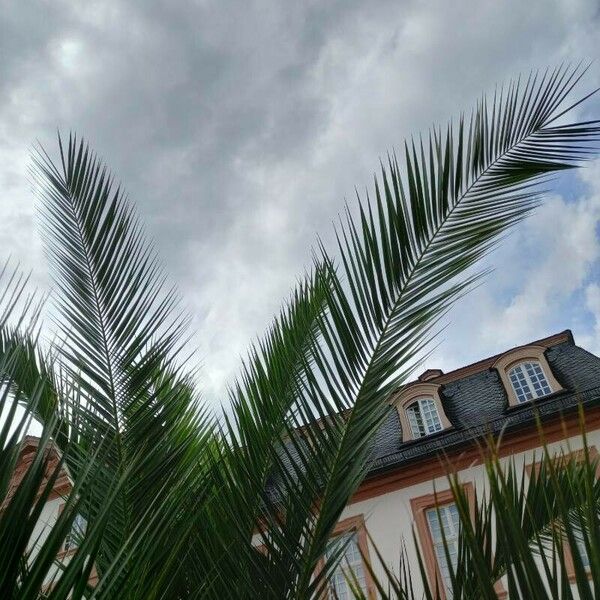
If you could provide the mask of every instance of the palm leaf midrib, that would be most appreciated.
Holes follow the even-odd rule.
[[[114,383],[114,377],[115,369],[112,363],[107,328],[105,323],[103,307],[100,296],[98,283],[89,250],[86,236],[78,212],[75,208],[74,198],[70,188],[68,174],[64,172],[68,202],[71,211],[71,215],[76,225],[80,245],[84,257],[86,270],[91,283],[93,300],[100,328],[102,350],[107,370],[109,390],[109,397],[112,407],[113,425],[115,429],[114,440],[118,458],[118,463],[117,467],[119,474],[123,475],[123,450],[121,442],[121,431],[119,419],[119,410],[116,398],[116,391]]]
[[[364,386],[364,382],[368,380],[369,371],[373,363],[372,357],[376,355],[390,325],[393,320],[393,316],[398,306],[401,302],[414,274],[417,272],[421,264],[425,259],[430,248],[435,242],[435,240],[461,203],[467,198],[475,186],[485,177],[488,172],[519,145],[525,143],[527,139],[543,128],[543,124],[539,127],[531,130],[496,157],[476,176],[465,190],[461,192],[439,224],[433,231],[414,264],[409,270],[404,283],[399,289],[398,297],[391,308],[383,326],[381,332],[375,345],[361,385],[357,394],[357,399],[360,395],[361,391]]]
[[[377,355],[378,351],[386,336],[389,327],[393,320],[395,311],[400,304],[413,276],[418,270],[420,265],[425,258],[429,249],[457,208],[468,196],[474,188],[486,175],[496,165],[513,150],[537,132],[543,129],[545,122],[538,126],[528,130],[516,141],[499,154],[483,169],[459,195],[454,201],[448,211],[439,224],[433,231],[414,264],[409,270],[404,283],[399,289],[398,297],[389,311],[372,352],[360,386],[356,395],[356,402],[360,399],[363,390],[369,382],[369,374],[374,362],[373,357]],[[353,419],[355,411],[351,410],[347,423],[342,432],[342,437],[333,462],[334,468],[341,463],[339,457],[345,453],[345,441]],[[324,491],[325,496],[329,488],[333,483],[335,478],[331,477]]]

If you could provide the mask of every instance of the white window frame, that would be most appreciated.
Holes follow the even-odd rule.
[[[540,361],[534,360],[524,360],[510,367],[507,372],[507,375],[518,403],[522,404],[532,400],[550,395],[553,391],[552,386],[543,366]],[[513,374],[518,368],[527,386],[527,391],[531,398],[520,399],[519,392],[513,380]],[[547,388],[547,392],[543,391],[539,392],[536,388],[534,380],[532,379],[527,367],[529,364],[533,367],[537,366],[541,372],[543,379],[540,383],[540,387]]]
[[[416,398],[409,404],[405,408],[407,418],[411,431],[412,439],[418,439],[423,438],[443,430],[443,426],[437,405],[433,397],[426,396]],[[425,432],[415,431],[415,426],[419,426],[413,419],[412,412],[415,406],[417,407],[420,420]],[[427,410],[435,417],[435,422],[433,427],[428,426],[425,410]],[[426,404],[427,408],[423,408]]]

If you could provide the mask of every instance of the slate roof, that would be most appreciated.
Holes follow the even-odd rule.
[[[386,420],[376,435],[368,471],[368,476],[432,456],[443,450],[447,452],[477,438],[491,433],[496,434],[502,430],[511,431],[534,425],[537,413],[543,419],[576,410],[579,403],[588,406],[600,403],[600,358],[576,345],[571,332],[567,331],[525,345],[544,345],[546,358],[555,377],[564,390],[518,406],[509,406],[507,393],[496,370],[490,366],[504,353],[491,357],[449,373],[427,378],[427,383],[439,383],[442,406],[453,428],[420,439],[403,442],[400,422],[397,410],[391,407]]]
[[[580,403],[586,407],[600,404],[600,358],[576,345],[570,329],[548,337],[525,344],[545,347],[546,358],[554,376],[564,390],[517,406],[509,406],[507,393],[493,364],[502,356],[523,347],[519,346],[448,373],[433,369],[428,370],[407,386],[423,382],[440,384],[440,396],[445,413],[452,427],[438,433],[415,440],[403,441],[401,425],[397,409],[391,405],[385,421],[375,436],[366,478],[405,466],[411,463],[434,457],[442,451],[448,453],[487,435],[534,427],[538,416],[543,420],[577,410]],[[278,503],[279,496],[275,482],[272,478],[267,484],[266,491],[271,503]],[[294,461],[295,449],[288,444],[284,462]]]

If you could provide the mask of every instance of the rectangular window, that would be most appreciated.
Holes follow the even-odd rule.
[[[450,489],[410,499],[416,533],[420,544],[420,551],[427,574],[430,588],[432,592],[438,591],[440,600],[451,600],[451,586],[450,567],[455,569],[457,564],[459,545],[459,514],[452,492]],[[471,513],[475,508],[475,496],[474,487],[471,482],[465,482],[462,487],[468,501]],[[498,582],[495,587],[498,598],[505,598],[505,593],[502,584]],[[444,537],[448,548],[448,558],[444,546]]]
[[[441,577],[445,585],[447,595],[451,588],[451,581],[448,557],[454,570],[457,564],[458,550],[459,518],[457,507],[453,502],[445,505],[429,508],[426,513],[427,520],[434,548],[436,558]]]
[[[367,536],[363,516],[359,515],[341,520],[335,528],[327,549],[318,569],[323,569],[325,562],[336,550],[341,551],[341,546],[344,546],[343,554],[332,575],[326,598],[326,600],[353,600],[354,596],[352,589],[352,585],[358,585],[367,599],[372,600],[376,598],[375,588],[367,567],[369,561]]]
[[[365,571],[359,547],[358,535],[356,531],[340,535],[335,538],[329,543],[329,547],[326,556],[328,557],[335,552],[340,544],[347,544],[342,558],[333,574],[331,581],[331,588],[329,596],[331,600],[350,600],[354,597],[349,579],[360,586],[363,593],[367,594]]]

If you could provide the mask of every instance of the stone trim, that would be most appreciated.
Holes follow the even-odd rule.
[[[442,578],[429,526],[425,515],[426,511],[437,506],[442,506],[455,501],[451,488],[440,492],[436,492],[410,499],[411,507],[414,519],[414,524],[420,544],[423,560],[430,584],[434,587],[434,592],[437,585],[437,597],[441,600],[446,600],[447,596],[444,582]],[[475,504],[474,485],[470,482],[462,485],[467,496],[471,511],[474,512]]]
[[[442,506],[454,502],[454,497],[451,488],[440,492],[436,492],[410,499],[414,520],[414,524],[421,548],[423,561],[430,583],[437,586],[437,599],[446,600],[447,596],[436,555],[430,529],[425,515],[426,511],[437,506]],[[476,499],[473,482],[465,482],[462,486],[468,501],[472,520],[474,516]],[[506,598],[508,594],[499,580],[494,587],[499,600]]]
[[[368,567],[371,563],[368,544],[365,522],[363,513],[342,520],[337,523],[332,534],[332,538],[345,533],[356,532],[358,540],[358,545],[362,558],[366,584],[367,588],[367,600],[376,600],[377,597],[375,585]],[[324,568],[324,558],[320,558],[317,568],[317,574]],[[322,596],[322,600],[325,600],[330,596],[326,593]]]

